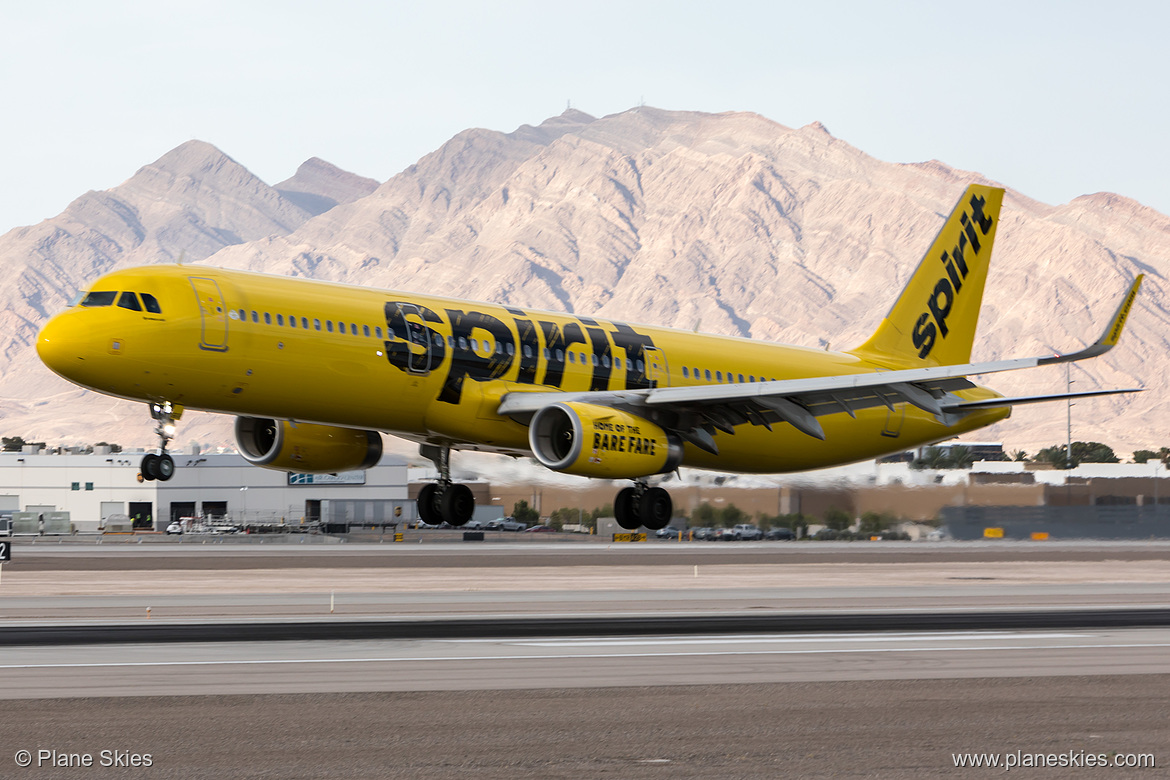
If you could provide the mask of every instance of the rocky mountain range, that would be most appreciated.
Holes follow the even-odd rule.
[[[0,259],[9,281],[0,292],[0,430],[55,443],[102,440],[149,446],[151,426],[145,408],[79,391],[41,367],[32,347],[38,326],[98,274],[136,264],[191,262],[470,298],[827,348],[855,347],[876,327],[968,182],[998,183],[937,161],[901,165],[873,159],[815,123],[795,130],[750,113],[707,114],[639,108],[599,119],[575,110],[510,133],[469,129],[381,185],[313,158],[277,186],[268,186],[222,152],[199,140],[184,143],[110,191],[85,193],[57,217],[0,236]],[[1170,256],[1170,218],[1118,194],[1093,193],[1059,206],[1043,204],[1008,188],[973,359],[1025,356],[1074,350],[1097,338],[1127,284],[1140,272],[1148,275],[1121,346],[1105,357],[1074,366],[995,376],[987,383],[1009,395],[1107,387],[1146,387],[1148,392],[1079,402],[1073,408],[1073,438],[1109,442],[1120,454],[1169,444],[1167,267]],[[975,436],[1030,451],[1065,440],[1065,404],[1021,406],[1010,420]],[[179,441],[229,443],[229,422],[205,414],[185,417]]]

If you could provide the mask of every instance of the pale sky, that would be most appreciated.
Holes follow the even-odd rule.
[[[641,103],[670,110],[751,111],[793,128],[821,120],[835,136],[880,159],[898,163],[937,159],[990,177],[1041,201],[1058,205],[1086,192],[1115,191],[1170,215],[1170,53],[1164,41],[1170,26],[1170,4],[1159,2],[978,2],[635,2],[365,2],[108,0],[104,3],[12,0],[0,4],[0,232],[54,216],[84,191],[111,188],[188,138],[211,142],[271,185],[291,175],[302,161],[313,156],[382,182],[469,126],[508,131],[561,113],[567,104],[600,117]]]

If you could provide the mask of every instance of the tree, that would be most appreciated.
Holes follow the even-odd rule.
[[[825,512],[824,519],[825,525],[830,529],[837,531],[846,530],[852,523],[852,518],[845,512],[835,507],[831,507]]]
[[[716,510],[709,504],[705,502],[695,508],[690,515],[690,525],[696,527],[710,527],[716,525]]]
[[[1039,451],[1036,456],[1035,461],[1049,463],[1058,468],[1074,467],[1082,463],[1118,463],[1119,460],[1111,448],[1101,442],[1082,442],[1078,441],[1072,443],[1071,464],[1066,455],[1066,445],[1054,445]]]
[[[540,519],[540,513],[534,508],[530,507],[526,500],[520,500],[514,504],[512,516],[519,521],[530,525],[538,523]]]
[[[4,452],[20,452],[27,442],[20,436],[16,436],[14,437],[0,437],[0,443]]]
[[[877,535],[893,526],[898,522],[898,518],[892,514],[887,512],[880,513],[872,511],[867,511],[861,515],[859,530],[862,535],[869,536]]]
[[[553,511],[549,517],[549,525],[559,530],[563,529],[564,525],[586,524],[590,517],[589,513],[585,513],[577,508],[564,507]]]
[[[1023,462],[1028,460],[1028,454],[1023,450],[1016,450],[1011,453],[1011,460],[1017,462]]]
[[[739,524],[746,523],[750,519],[747,513],[737,507],[733,504],[730,504],[718,511],[719,525],[729,528]]]
[[[1157,452],[1150,450],[1141,450],[1133,452],[1133,459],[1135,463],[1145,463],[1151,460],[1159,460],[1165,465],[1170,466],[1170,448],[1162,447]]]

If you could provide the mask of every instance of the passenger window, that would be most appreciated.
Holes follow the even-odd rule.
[[[524,344],[523,347],[523,353],[524,357],[528,358],[532,358],[532,353],[530,345]]]
[[[712,377],[709,369],[704,371],[706,381],[711,381]]]
[[[514,344],[508,343],[506,349],[508,356],[514,356],[515,351]]]
[[[140,297],[147,313],[161,314],[161,308],[156,298],[152,295],[148,293],[142,293]]]
[[[644,373],[644,364],[642,360],[638,360],[636,364],[637,371],[640,373]]]
[[[363,334],[366,338],[370,336],[370,329],[368,325],[363,325]]]
[[[458,342],[460,351],[465,351],[468,349],[468,345],[467,341],[465,337],[459,337]]]
[[[757,380],[756,379],[753,374],[752,376],[749,376],[749,381],[753,383]]]
[[[356,324],[352,323],[350,324],[351,334],[357,336],[358,334],[358,328]]]
[[[556,358],[557,362],[562,363],[564,362],[564,352],[560,349],[556,349]]]
[[[608,355],[602,355],[602,364],[604,368],[610,368],[611,363]]]
[[[326,331],[332,334],[333,330],[333,321],[326,320],[325,323]]]
[[[619,358],[614,358],[614,363],[615,369],[620,370],[622,369],[622,360]]]
[[[258,313],[254,309],[251,313],[251,319],[253,323],[259,323],[259,317]]]
[[[272,319],[270,313],[265,312],[267,313],[264,313],[264,321],[266,325],[271,325],[272,323]]]
[[[740,383],[744,383],[744,377],[741,373],[738,376],[738,382]]]
[[[309,326],[307,317],[302,317],[301,320],[302,328],[307,330]]]
[[[550,361],[551,359],[550,351],[547,347],[543,349],[543,356],[546,361]]]
[[[142,310],[137,297],[133,292],[126,291],[122,293],[118,301],[118,305],[119,307],[134,311],[140,311]]]
[[[689,373],[688,368],[684,366],[682,370],[683,377],[685,378],[689,378]]]
[[[570,363],[575,364],[576,362],[576,357],[575,353],[570,352],[568,353],[569,361]]]
[[[288,321],[290,327],[295,328],[297,327],[297,320],[295,316],[289,316]]]
[[[313,322],[314,324],[314,328],[317,332],[321,330],[321,323],[319,319],[315,318],[314,318]]]
[[[276,322],[278,326],[283,326],[284,322],[283,315],[278,313],[276,316]]]
[[[715,375],[716,379],[717,382],[721,382],[723,381],[722,374],[720,371],[716,371]]]
[[[594,354],[590,357],[592,357],[592,363],[594,367],[598,366],[599,362],[598,355]]]
[[[100,307],[111,306],[114,302],[118,294],[117,291],[103,291],[99,292],[91,292],[82,300],[80,305],[84,307]]]
[[[382,339],[382,331],[379,325],[375,329],[375,337],[378,339]],[[435,339],[437,344],[441,343],[441,338],[436,335]]]

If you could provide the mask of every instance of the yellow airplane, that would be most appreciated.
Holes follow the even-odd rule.
[[[463,525],[475,509],[470,488],[450,481],[449,456],[452,448],[531,456],[549,469],[589,477],[634,480],[615,498],[614,513],[623,528],[662,528],[672,517],[668,491],[648,481],[681,466],[754,473],[792,472],[863,460],[950,438],[1009,417],[1012,405],[1128,391],[1108,390],[1007,399],[968,380],[968,376],[1081,360],[1103,354],[1117,343],[1143,277],[1136,278],[1100,340],[1071,354],[974,363],[969,360],[1002,201],[1002,189],[973,185],[967,188],[897,301],[869,340],[852,351],[833,352],[504,306],[197,266],[146,266],[103,275],[40,332],[36,346],[43,362],[64,378],[98,392],[150,404],[161,445],[140,464],[143,478],[169,480],[175,465],[166,448],[184,408],[236,415],[235,433],[242,456],[257,466],[299,472],[333,472],[370,467],[382,454],[380,431],[415,441],[437,467],[440,479],[422,490],[417,503],[422,520]]]

